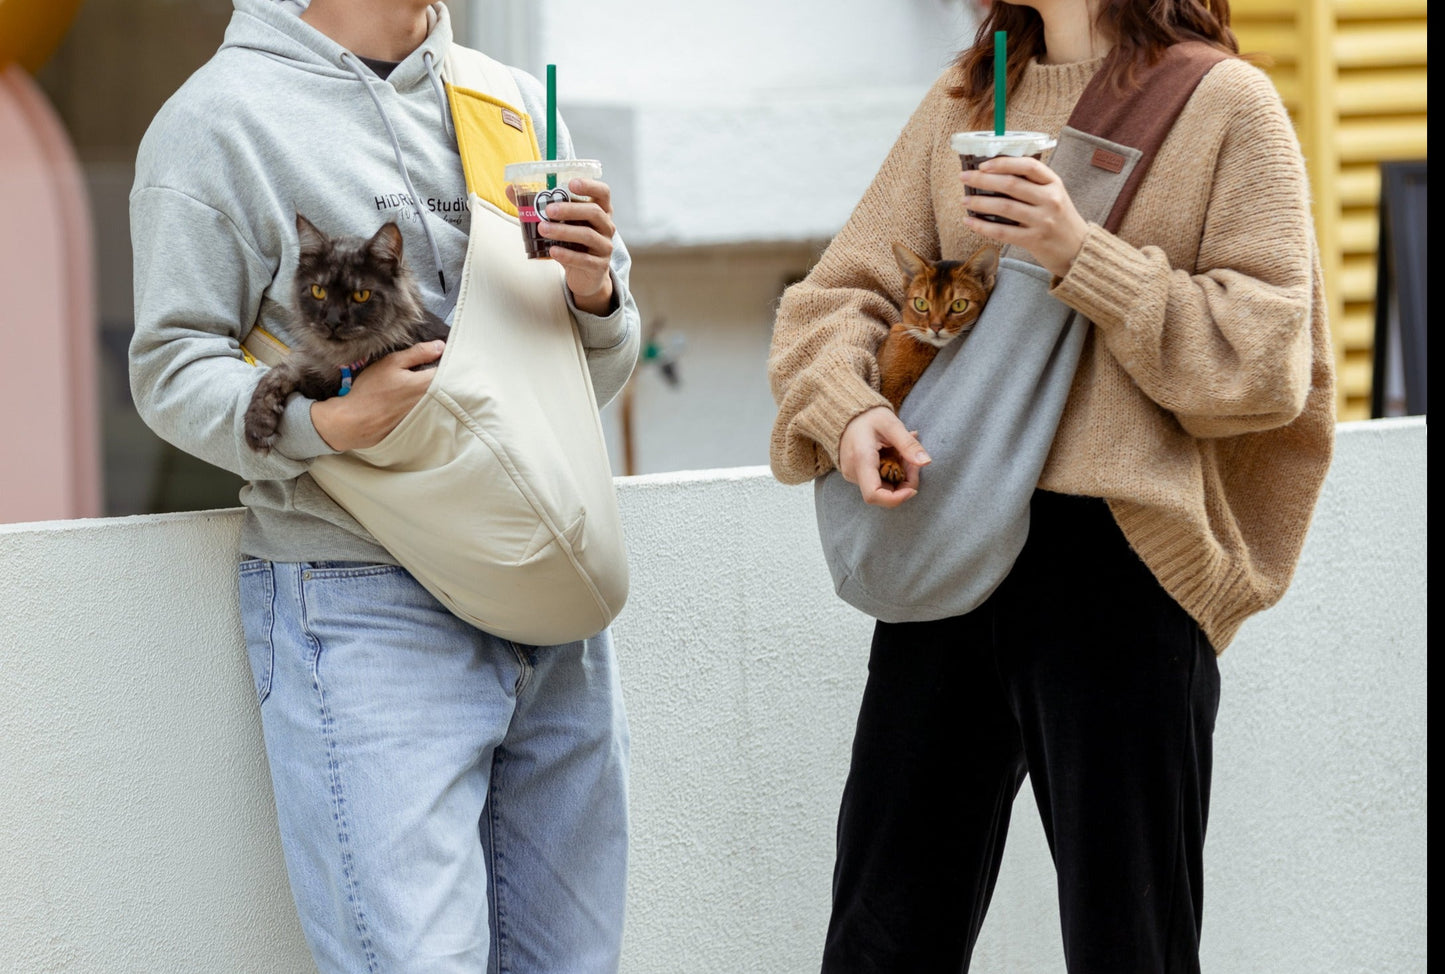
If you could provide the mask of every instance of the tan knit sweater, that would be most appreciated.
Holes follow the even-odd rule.
[[[1292,126],[1270,81],[1254,67],[1232,58],[1215,66],[1200,84],[1160,149],[1116,236],[1092,225],[1078,258],[1050,292],[1094,322],[1040,485],[1051,491],[1106,498],[1128,541],[1171,595],[1198,621],[1218,652],[1227,646],[1246,617],[1278,601],[1291,579],[1332,452],[1334,417],[1333,359],[1304,165]],[[925,256],[962,259],[986,241],[964,227],[959,159],[947,145],[951,132],[975,129],[969,106],[946,93],[961,77],[950,68],[916,110],[860,204],[808,277],[785,292],[777,318],[768,370],[779,410],[771,442],[772,471],[785,483],[802,483],[835,467],[841,431],[853,417],[887,401],[880,395],[876,351],[898,314],[902,283],[889,246],[896,238]],[[1064,65],[1032,64],[1008,104],[1008,128],[1058,133],[1103,59]]]

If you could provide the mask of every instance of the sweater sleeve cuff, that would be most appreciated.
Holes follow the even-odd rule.
[[[605,349],[615,347],[626,339],[628,329],[625,315],[626,295],[615,273],[610,271],[613,289],[611,311],[605,316],[598,316],[581,310],[576,306],[570,289],[564,289],[566,304],[577,323],[583,346],[588,349]]]
[[[311,417],[311,407],[315,401],[298,393],[292,395],[287,401],[278,432],[278,438],[272,447],[283,456],[296,461],[308,461],[318,456],[334,454],[338,452],[330,447],[317,431]]]
[[[840,439],[846,426],[860,414],[878,406],[892,408],[887,399],[861,379],[854,378],[850,381],[840,381],[835,377],[825,389],[819,389],[817,394],[794,418],[794,430],[813,440],[826,455],[832,467],[838,467]]]
[[[1090,224],[1083,245],[1065,276],[1055,279],[1050,294],[1081,313],[1100,328],[1106,329],[1119,323],[1121,310],[1135,308],[1146,302],[1157,286],[1153,279],[1154,265],[1142,252],[1096,224]]]

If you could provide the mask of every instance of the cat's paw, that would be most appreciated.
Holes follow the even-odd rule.
[[[244,420],[244,435],[248,446],[254,450],[263,454],[268,453],[277,438],[282,415],[284,410],[284,401],[272,395],[259,395],[254,397],[246,412]]]
[[[897,456],[885,456],[880,458],[879,471],[880,477],[885,484],[896,487],[904,483],[906,479],[906,470]]]

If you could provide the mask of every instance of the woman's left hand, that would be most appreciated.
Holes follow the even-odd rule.
[[[574,194],[590,197],[590,201],[548,204],[547,219],[538,225],[538,232],[544,238],[585,246],[585,251],[559,247],[550,248],[550,257],[564,268],[566,281],[577,309],[604,317],[612,310],[613,288],[610,266],[615,228],[612,218],[611,190],[607,183],[598,180],[576,178],[569,181],[567,188]]]
[[[1078,213],[1058,175],[1038,160],[1028,157],[1001,156],[983,162],[978,170],[964,170],[960,175],[965,185],[977,189],[1003,193],[1013,199],[972,194],[966,198],[967,209],[1015,220],[1019,226],[998,223],[966,216],[965,225],[980,235],[1003,244],[1017,245],[1032,254],[1042,266],[1058,277],[1065,276],[1082,246],[1089,226]]]

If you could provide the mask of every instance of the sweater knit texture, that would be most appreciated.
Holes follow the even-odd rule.
[[[1128,542],[1168,592],[1196,619],[1218,653],[1228,646],[1246,617],[1279,601],[1291,580],[1331,456],[1335,415],[1333,356],[1304,163],[1292,125],[1270,80],[1246,62],[1228,58],[1207,73],[1167,136],[1116,235],[1093,223],[1068,274],[1054,279],[1051,294],[1093,322],[1039,488],[1106,499]],[[803,483],[836,467],[841,433],[854,416],[887,402],[879,392],[876,351],[899,314],[903,283],[890,247],[896,239],[926,257],[962,260],[989,241],[966,228],[959,159],[947,143],[952,132],[979,129],[977,107],[947,94],[962,76],[950,67],[916,110],[857,208],[806,279],[784,292],[775,327],[768,371],[779,409],[771,441],[772,472],[784,483]],[[1008,100],[1009,128],[1058,134],[1104,58],[1059,65],[1032,63]]]

